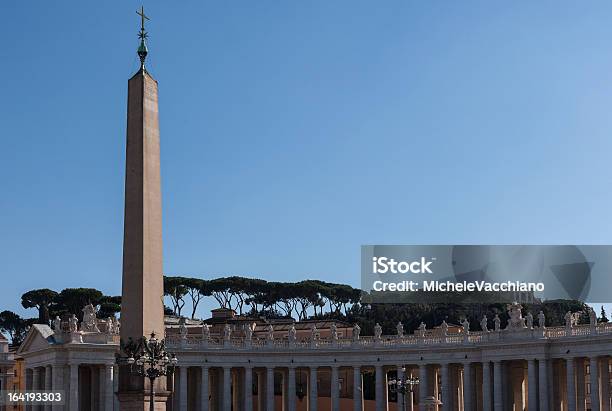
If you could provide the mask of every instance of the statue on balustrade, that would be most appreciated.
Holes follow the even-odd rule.
[[[538,324],[540,328],[544,329],[545,327],[545,314],[542,312],[544,311],[540,311],[538,315]]]
[[[272,324],[269,324],[267,328],[267,340],[269,341],[273,341],[274,339],[274,329]]]
[[[494,318],[494,329],[497,333],[498,332],[501,330],[501,321],[498,314],[496,314]]]
[[[423,322],[421,322],[419,326],[419,335],[420,337],[424,337],[426,332],[426,324]]]
[[[589,317],[590,325],[596,325],[598,321],[597,318],[597,316],[593,308],[591,307],[589,307]]]
[[[382,335],[382,328],[379,323],[376,323],[374,329],[374,333],[375,339],[380,340]]]
[[[469,326],[470,324],[467,318],[468,317],[464,318],[462,322],[461,323],[463,330],[464,333],[467,334],[469,333]]]
[[[69,329],[71,333],[74,333],[78,331],[78,318],[73,313],[69,320]]]
[[[56,316],[53,322],[55,332],[58,334],[62,332],[61,325],[61,320],[59,316]]]
[[[232,329],[230,325],[231,324],[225,324],[224,331],[224,341],[230,341],[231,339]]]
[[[110,336],[113,334],[113,317],[108,317],[105,322],[106,326],[105,331],[106,334]]]
[[[397,324],[396,328],[397,330],[397,334],[398,338],[402,338],[404,335],[404,327],[401,321]]]
[[[480,325],[483,332],[489,332],[488,327],[488,319],[486,315],[484,315],[480,322]]]
[[[96,310],[92,304],[89,304],[82,309],[83,314],[82,331],[91,332],[100,332],[97,325]]]
[[[526,327],[529,329],[533,329],[533,316],[531,312],[528,312],[528,313],[525,318],[526,322]]]
[[[247,323],[249,324],[245,324],[244,328],[246,340],[249,341],[253,340],[252,339],[252,338],[256,324],[254,323]]]
[[[331,338],[333,341],[337,341],[339,337],[337,327],[335,322],[334,321],[331,325]]]
[[[521,330],[526,328],[525,320],[522,316],[522,306],[517,303],[512,303],[507,306],[509,316],[509,320],[506,329],[509,330],[516,331]]]
[[[316,326],[316,324],[313,324],[311,328],[311,341],[313,342],[317,340],[318,338],[318,330]]]
[[[184,317],[181,317],[179,320],[179,332],[182,339],[186,339],[188,330],[187,329],[186,325],[186,321]]]
[[[576,318],[574,314],[570,311],[568,311],[565,316],[565,324],[566,328],[572,328],[576,323]]]
[[[290,328],[288,334],[288,339],[291,344],[295,343],[297,338],[297,332],[295,327],[295,323],[293,323]]]
[[[202,337],[204,341],[209,340],[210,336],[210,325],[206,324],[208,323],[203,323],[202,326]]]
[[[353,328],[353,334],[352,332],[353,339],[354,341],[358,341],[360,338],[361,327],[357,324],[355,324]]]
[[[444,319],[441,325],[442,334],[445,338],[448,334],[448,324]]]

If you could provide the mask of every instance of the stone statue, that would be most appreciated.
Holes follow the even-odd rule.
[[[565,320],[565,324],[566,328],[572,328],[574,325],[574,317],[571,311],[568,311],[565,316],[564,318]]]
[[[494,318],[494,329],[497,333],[498,332],[501,330],[501,321],[498,314],[496,314]]]
[[[288,339],[291,344],[295,343],[297,338],[297,332],[295,327],[295,323],[293,323],[289,330],[288,335]]]
[[[596,325],[598,321],[597,318],[597,316],[593,308],[591,307],[589,307],[589,319],[590,325]]]
[[[480,322],[481,330],[484,332],[488,332],[488,319],[486,315],[484,315]]]
[[[313,324],[311,328],[311,341],[315,342],[318,338],[318,328],[317,330],[316,324]]]
[[[78,331],[78,318],[74,314],[70,317],[69,322],[69,329],[71,333],[74,333]]]
[[[179,320],[179,332],[182,339],[186,339],[187,333],[188,331],[186,325],[186,321],[184,317],[181,317]]]
[[[444,319],[441,325],[442,335],[446,337],[448,334],[448,328],[449,328],[447,323]]]
[[[105,330],[107,335],[113,335],[113,317],[108,317],[106,321],[106,330]]]
[[[375,339],[380,340],[382,335],[382,328],[379,323],[376,323],[375,327],[374,328],[374,333]]]
[[[469,333],[469,326],[470,324],[467,318],[464,318],[462,322],[461,323],[463,330],[463,331],[465,334]]]
[[[510,317],[506,329],[517,331],[518,330],[526,328],[525,320],[522,316],[522,307],[519,303],[514,303],[507,306],[508,312]]]
[[[255,324],[253,323],[249,324],[245,324],[244,328],[246,340],[248,341],[252,341],[252,337],[254,332]]]
[[[421,322],[419,326],[419,335],[420,337],[424,337],[426,332],[426,324],[423,322]]]
[[[274,329],[272,324],[269,324],[267,328],[267,340],[270,341],[274,341]]]
[[[358,341],[360,338],[361,327],[357,324],[355,324],[353,328],[353,334],[352,332],[353,339],[354,341]]]
[[[231,341],[232,328],[231,328],[230,324],[225,324],[224,329],[224,341]]]
[[[208,323],[203,323],[202,326],[202,337],[204,340],[208,340],[210,337],[210,325],[206,324]]]
[[[335,322],[334,321],[331,325],[331,337],[333,341],[337,341],[338,339],[338,332],[337,327]]]
[[[61,320],[59,316],[56,316],[54,320],[53,321],[54,329],[56,333],[61,333]]]
[[[100,332],[97,325],[96,312],[96,308],[91,304],[86,305],[82,310],[83,314],[82,331],[91,332]]]
[[[543,311],[540,311],[538,315],[538,324],[541,329],[545,328],[545,313],[544,315]]]
[[[396,327],[397,331],[397,334],[398,338],[402,338],[404,335],[404,327],[400,320],[397,325]]]
[[[526,327],[529,329],[533,329],[533,316],[531,312],[528,312],[528,313],[525,318],[526,322]]]

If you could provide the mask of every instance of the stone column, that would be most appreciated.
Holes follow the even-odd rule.
[[[200,393],[201,397],[200,399],[201,407],[201,411],[209,411],[210,407],[210,403],[209,399],[210,393],[210,381],[209,370],[208,366],[201,366],[201,370]]]
[[[41,384],[41,377],[40,368],[35,366],[32,370],[32,390],[37,391],[35,390],[40,390],[42,389]]]
[[[187,409],[187,386],[188,388],[187,379],[187,372],[188,368],[185,366],[180,366],[179,369],[178,391],[179,395],[178,394],[179,402],[179,409],[184,410],[182,409]]]
[[[79,407],[79,364],[75,363],[70,363],[70,387],[69,385],[70,392],[70,396],[69,407],[70,411],[78,411]]]
[[[441,366],[442,391],[442,401],[444,410],[452,410],[451,399],[451,394],[452,390],[451,385],[451,380],[449,368],[449,363],[442,363]],[[410,402],[410,396],[408,400]]]
[[[253,410],[253,369],[251,365],[247,365],[244,369],[245,374],[244,379],[244,410]]]
[[[585,411],[586,394],[585,383],[585,360],[582,358],[576,358],[575,360],[574,369],[576,377],[576,411]]]
[[[310,367],[309,378],[309,411],[317,411],[318,392],[317,387],[317,367]]]
[[[575,377],[575,373],[574,358],[566,358],[566,382],[567,398],[568,404],[567,411],[576,411],[576,394]]]
[[[339,367],[335,364],[331,366],[331,407],[332,410],[339,410]]]
[[[591,411],[600,411],[600,405],[599,368],[599,364],[598,357],[590,357],[590,380],[591,392],[590,396],[591,402]]]
[[[549,411],[549,406],[548,383],[548,369],[547,360],[543,358],[538,360],[539,373],[538,377],[539,377],[539,411]]]
[[[490,362],[486,360],[482,363],[483,381],[482,391],[483,407],[483,411],[491,411],[491,377]]]
[[[385,380],[384,375],[383,366],[378,363],[375,367],[375,400],[376,408],[375,406],[376,411],[386,411],[387,408],[384,393],[384,389],[387,389],[383,386]]]
[[[361,369],[359,365],[353,366],[353,397],[354,411],[362,411],[363,407],[362,402],[363,402],[362,391],[362,384]]]
[[[104,411],[113,411],[114,405],[114,364],[105,364],[101,370],[103,370],[104,374],[101,378],[101,386],[100,390],[101,394],[104,393]]]
[[[465,362],[463,365],[463,386],[464,408],[465,411],[472,410],[473,408],[473,402],[472,397],[473,399],[472,386],[472,366],[470,362]]]
[[[52,369],[51,365],[46,365],[44,368],[44,388],[40,388],[50,392],[52,389]],[[51,409],[51,404],[48,404],[43,406],[44,410],[46,410],[50,411]],[[2,388],[5,389],[7,388]]]
[[[266,372],[266,393],[267,411],[274,411],[275,407],[274,384],[274,367],[267,367]]]
[[[603,398],[601,411],[610,411],[610,387],[609,382],[610,378],[609,369],[609,357],[605,355],[602,359],[601,378],[602,384],[602,388],[601,397]]]
[[[405,396],[399,393],[397,393],[397,409],[399,410],[403,410],[404,408],[404,402],[406,401]],[[403,380],[405,376],[405,370],[403,366],[404,365],[398,365],[397,368],[397,379],[395,380],[399,381]]]
[[[536,368],[535,359],[528,359],[528,410],[537,410],[538,404],[537,383]]]
[[[119,411],[120,404],[119,399],[117,394],[119,390],[119,369],[118,365],[114,365],[113,368],[113,373],[114,377],[113,382],[113,393],[115,393],[115,395],[113,395],[113,399],[114,411]]]
[[[428,395],[429,391],[428,382],[428,373],[427,364],[420,364],[419,367],[419,409],[423,411],[426,409],[424,403],[425,399]]]
[[[257,399],[257,411],[266,411],[265,404],[265,373],[260,370],[255,371],[255,376],[257,380],[257,390],[258,394]]]
[[[289,366],[287,376],[288,381],[287,386],[287,406],[289,411],[296,411],[296,370],[295,366]]]
[[[502,361],[496,361],[493,363],[494,369],[493,390],[494,394],[494,398],[493,409],[497,411],[498,410],[503,410],[503,397],[502,386],[503,388],[502,379]]]
[[[232,369],[228,366],[224,366],[223,369],[223,410],[232,410],[232,404],[233,400],[232,395],[232,375],[231,373]]]
[[[52,376],[52,391],[56,392],[64,390],[64,378],[63,380],[64,367],[60,365],[53,365]],[[52,408],[54,410],[61,410],[65,409],[65,406],[61,405],[53,405]],[[66,395],[67,393],[62,394]]]

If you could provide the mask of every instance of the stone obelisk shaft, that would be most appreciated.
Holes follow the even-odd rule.
[[[130,337],[134,339],[149,335],[154,332],[163,339],[163,285],[162,262],[162,224],[158,106],[158,92],[157,82],[146,72],[140,71],[128,81],[127,143],[126,158],[125,207],[123,261],[122,306],[121,338],[125,341]]]
[[[158,338],[164,338],[162,252],[162,224],[159,129],[158,120],[158,84],[143,68],[128,81],[127,139],[126,162],[125,199],[121,320],[121,338],[125,343],[131,338],[135,341],[154,332]],[[119,374],[119,398],[122,410],[147,410],[148,384],[143,378],[130,375],[128,367],[121,367]],[[158,378],[155,403],[155,410],[165,409],[164,386],[166,378]]]

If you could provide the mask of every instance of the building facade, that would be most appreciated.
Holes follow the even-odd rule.
[[[446,411],[514,411],[518,410],[561,411],[611,410],[610,389],[612,342],[612,324],[587,324],[548,328],[526,323],[518,306],[514,306],[512,315],[518,320],[504,329],[471,332],[462,327],[441,326],[433,330],[421,328],[405,336],[399,326],[397,335],[383,335],[378,328],[373,336],[361,336],[359,329],[327,322],[286,324],[226,322],[222,327],[196,321],[166,320],[166,343],[169,350],[178,354],[179,365],[167,382],[170,395],[166,409],[195,411],[256,410],[374,410],[378,411],[412,409]],[[57,322],[55,331],[43,324],[32,328],[17,354],[24,359],[27,389],[63,389],[67,394],[67,405],[57,409],[105,411],[118,410],[115,356],[119,344],[118,324],[96,319],[96,327]],[[388,381],[406,375],[420,378],[412,396],[394,394],[388,387]]]

